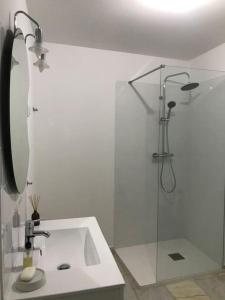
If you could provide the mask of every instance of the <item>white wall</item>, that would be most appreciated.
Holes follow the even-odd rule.
[[[115,111],[115,174],[114,215],[114,246],[118,248],[128,246],[156,241],[157,231],[157,182],[158,170],[157,163],[152,160],[152,153],[158,152],[158,139],[159,79],[159,72],[158,74],[158,84],[142,83],[135,83],[135,87],[131,87],[127,82],[119,82],[116,84]]]
[[[203,68],[207,69],[216,70],[225,71],[225,43],[201,55],[190,61],[190,65],[196,68]]]
[[[210,202],[212,197],[214,198],[213,205],[214,205],[210,210],[217,210],[217,213],[212,214],[205,219],[205,221],[203,220],[202,224],[205,224],[204,228],[205,232],[209,232],[209,234],[214,235],[214,238],[220,237],[222,233],[216,226],[218,223],[218,219],[220,222],[221,215],[224,215],[224,192],[220,190],[224,187],[224,165],[223,163],[224,159],[223,154],[224,144],[222,144],[218,150],[218,145],[212,145],[212,149],[209,144],[209,148],[214,154],[214,159],[206,162],[205,166],[207,177],[208,178],[212,177],[215,182],[217,188],[214,191],[213,195],[211,195],[210,191],[207,195],[207,188],[204,192],[205,197],[202,204],[198,200],[197,205],[202,205],[202,211],[205,212],[206,208],[210,209]],[[190,62],[191,66],[200,68],[204,68],[208,69],[225,71],[225,43],[197,57]],[[209,116],[209,121],[212,121],[216,119],[219,126],[213,137],[220,135],[220,143],[224,142],[224,138],[223,134],[224,130],[224,115],[225,111],[224,100],[224,90],[220,91],[220,87],[219,94],[220,97],[216,103],[213,102],[213,97],[212,96],[209,102],[209,107],[213,108],[211,112],[203,106],[202,112],[204,115],[206,111]],[[218,248],[218,242],[213,241],[211,246],[206,247],[208,253],[215,256],[215,250],[218,254],[219,249],[216,250],[216,243]],[[215,162],[215,158],[219,156],[221,162],[218,166]],[[198,233],[192,231],[191,237],[195,240]],[[199,233],[198,241],[202,241],[202,238]],[[218,185],[219,181],[222,185],[219,189]],[[216,218],[213,222],[211,219],[213,216]],[[198,132],[199,134],[202,135],[204,131]],[[199,190],[195,185],[195,189]],[[224,259],[225,257],[225,251],[224,253]],[[220,202],[220,197],[222,202]],[[189,229],[192,227],[190,225]]]
[[[133,77],[137,74],[161,64],[184,65],[186,62],[132,54],[48,43],[47,47],[50,51],[47,57],[50,68],[42,73],[35,72],[34,102],[40,111],[35,115],[34,131],[35,167],[34,191],[41,194],[41,202],[40,209],[42,217],[51,219],[95,215],[98,219],[109,244],[113,245],[114,199],[114,164],[115,90],[117,81],[126,81]]]
[[[188,149],[189,165],[188,171],[189,177],[188,202],[184,203],[186,237],[195,245],[202,250],[215,261],[221,264],[222,260],[223,238],[224,208],[225,156],[225,124],[224,120],[225,106],[225,73],[222,80],[216,79],[201,83],[200,92],[200,96],[192,103],[189,115],[190,121],[188,125],[189,131],[189,145]]]
[[[116,247],[121,247],[152,242],[159,240],[166,240],[184,237],[183,204],[186,200],[186,188],[187,176],[186,171],[187,158],[184,150],[185,150],[188,143],[186,132],[188,114],[187,113],[187,106],[181,104],[187,98],[176,85],[167,86],[167,102],[173,100],[177,101],[176,107],[173,111],[169,128],[170,140],[170,151],[175,155],[174,164],[177,181],[177,187],[174,193],[170,194],[161,193],[158,199],[158,160],[152,158],[152,154],[159,151],[160,147],[158,146],[159,140],[159,72],[158,77],[157,84],[150,83],[151,76],[149,79],[149,83],[135,82],[135,89],[125,82],[119,82],[117,85],[116,104],[115,113],[116,111],[115,162],[115,222],[114,226],[115,230],[114,234]],[[171,188],[171,178],[168,172],[168,165],[165,161],[164,170],[164,183],[166,183],[167,188]],[[170,72],[176,72],[176,69]]]

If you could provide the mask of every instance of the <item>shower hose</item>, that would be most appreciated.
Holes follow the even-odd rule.
[[[172,157],[170,156],[166,157],[163,157],[162,160],[161,168],[160,173],[160,184],[162,188],[165,193],[171,193],[175,191],[176,187],[176,179],[175,170],[174,172]],[[165,171],[165,165],[168,161],[168,166],[170,175],[172,180],[172,186],[170,187],[168,187],[164,180],[163,176]],[[165,135],[163,138],[165,139],[166,143],[166,148],[165,153],[166,151],[169,155],[170,154],[169,139],[169,131],[168,133],[169,122],[166,122],[165,126]]]

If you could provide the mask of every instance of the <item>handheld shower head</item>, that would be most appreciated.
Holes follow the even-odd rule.
[[[176,106],[176,102],[174,101],[170,101],[167,105],[169,109],[171,109]]]
[[[174,101],[170,101],[167,105],[169,109],[167,115],[167,119],[170,119],[171,112],[172,108],[174,108],[176,106],[176,102]]]

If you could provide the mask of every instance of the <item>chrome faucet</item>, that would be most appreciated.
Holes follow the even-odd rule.
[[[33,249],[33,241],[35,236],[43,236],[47,238],[50,237],[50,233],[47,231],[35,231],[34,228],[35,221],[29,220],[28,219],[25,223],[25,248],[26,250]]]

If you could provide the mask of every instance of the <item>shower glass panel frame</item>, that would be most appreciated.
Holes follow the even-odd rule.
[[[115,141],[115,198],[114,243],[116,252],[138,284],[142,286],[170,279],[190,276],[195,274],[218,270],[223,266],[224,254],[223,244],[224,236],[224,197],[225,143],[225,124],[223,124],[223,112],[225,112],[225,72],[161,65],[128,82],[117,82],[116,88]]]

